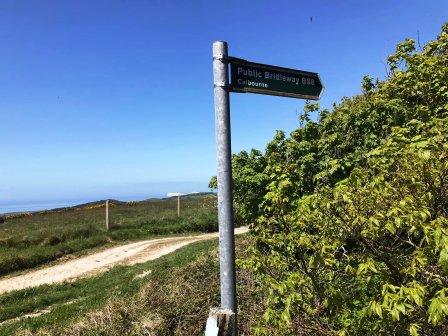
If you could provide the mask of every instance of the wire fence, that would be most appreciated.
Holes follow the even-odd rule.
[[[217,200],[215,194],[203,194],[199,195],[175,197],[161,199],[152,199],[141,201],[124,202],[113,200],[95,202],[77,206],[49,210],[8,214],[2,216],[0,226],[0,247],[3,241],[12,238],[25,241],[29,239],[38,240],[42,237],[47,237],[51,235],[62,235],[67,236],[72,235],[89,236],[89,231],[109,231],[130,230],[138,228],[145,230],[149,233],[155,233],[164,231],[181,232],[193,229],[187,222],[195,223],[201,220],[211,226],[215,225],[217,214]],[[183,230],[182,225],[186,226]]]
[[[139,225],[146,223],[157,223],[161,224],[174,223],[182,223],[186,224],[184,220],[192,220],[196,217],[200,217],[206,215],[214,217],[217,211],[216,195],[202,195],[200,196],[186,196],[174,197],[163,199],[156,199],[140,202],[127,202],[123,204],[112,201],[109,201],[109,224],[111,228],[122,226],[132,226]]]
[[[59,258],[65,255],[114,242],[138,240],[161,235],[177,235],[217,231],[217,199],[215,194],[201,194],[161,199],[152,199],[136,202],[122,202],[114,200],[108,200],[108,226],[106,220],[106,200],[72,207],[25,213],[8,214],[2,216],[3,221],[0,225],[0,275],[30,267]]]
[[[217,210],[217,199],[215,194],[208,193],[205,194],[178,196],[160,199],[150,199],[142,201],[136,201],[124,202],[111,199],[74,206],[47,210],[6,214],[1,217],[3,224],[8,223],[15,223],[15,230],[22,225],[26,226],[28,231],[35,226],[40,229],[51,227],[52,230],[57,230],[58,226],[65,227],[72,227],[86,225],[90,225],[107,228],[106,214],[108,214],[109,229],[121,227],[140,225],[151,221],[162,222],[168,220],[176,221],[197,215],[206,214],[213,215]]]

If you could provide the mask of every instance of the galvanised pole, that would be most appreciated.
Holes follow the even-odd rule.
[[[236,288],[235,255],[234,228],[232,184],[231,155],[230,105],[229,98],[228,53],[228,47],[226,42],[222,41],[213,42],[213,62],[214,84],[215,124],[216,130],[217,152],[217,160],[218,168],[217,172],[218,188],[218,210],[219,232],[220,271],[221,289],[221,308],[231,310],[236,315],[237,311]],[[236,334],[236,326],[234,326],[234,334]]]

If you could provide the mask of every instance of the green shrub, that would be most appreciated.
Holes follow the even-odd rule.
[[[333,188],[325,187],[315,194],[302,198],[296,210],[289,212],[284,223],[280,218],[273,229],[272,222],[267,222],[270,229],[258,228],[260,257],[254,259],[267,269],[259,269],[271,294],[266,317],[279,328],[310,333],[322,328],[322,334],[373,335],[403,335],[424,330],[431,335],[443,335],[447,332],[445,320],[448,313],[448,196],[448,117],[427,124],[415,121],[407,128],[396,128],[386,144],[369,153],[368,166],[354,169],[349,178],[340,182]],[[308,322],[294,330],[294,319],[304,319]]]
[[[267,147],[263,156],[233,167],[237,194],[238,209],[244,209],[241,218],[254,221],[255,240],[252,257],[246,261],[246,266],[258,276],[268,294],[266,313],[255,333],[273,335],[448,335],[448,191],[448,24],[436,40],[427,44],[420,53],[416,51],[412,39],[398,45],[396,53],[388,58],[390,77],[382,82],[365,77],[363,81],[363,93],[352,98],[345,98],[330,111],[319,111],[319,121],[312,122],[309,114],[318,111],[318,105],[308,103],[300,119],[301,127],[291,133],[290,137],[279,131]],[[258,183],[246,183],[256,161],[262,165],[257,168]]]

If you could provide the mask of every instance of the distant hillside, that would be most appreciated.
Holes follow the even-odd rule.
[[[217,231],[217,219],[216,196],[206,193],[201,195],[185,196],[181,198],[180,217],[177,211],[177,199],[152,199],[136,202],[123,202],[115,200],[110,201],[109,220],[109,230],[105,224],[105,201],[97,201],[70,207],[12,215],[6,217],[6,221],[0,225],[0,275],[37,266],[74,253],[78,253],[89,249],[105,245],[115,244],[119,242],[136,240],[159,236],[197,232],[212,232]]]
[[[8,212],[9,213],[0,214],[0,223],[7,219],[23,217],[28,217],[35,214],[44,214],[57,212],[72,211],[83,209],[89,209],[105,207],[106,200],[97,200],[99,201],[94,201],[71,206],[42,210],[30,211]],[[151,198],[140,201],[122,201],[113,199],[109,199],[109,206],[126,205],[135,205],[140,203],[155,202],[159,202],[167,200],[172,200],[178,197],[165,197],[163,198]],[[208,192],[198,192],[200,193],[188,194],[181,196],[182,198],[191,197],[199,197],[209,195],[215,195],[214,193]]]

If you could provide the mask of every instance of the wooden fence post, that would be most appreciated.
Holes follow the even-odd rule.
[[[106,212],[106,219],[105,217],[106,224],[106,228],[108,232],[110,228],[109,223],[109,200],[106,200],[105,210]]]
[[[178,201],[177,204],[177,214],[179,218],[180,216],[180,195],[178,195],[177,200]]]
[[[235,330],[234,325],[236,322],[235,315],[230,309],[211,308],[207,321],[205,333],[205,336],[237,336],[232,332]]]

